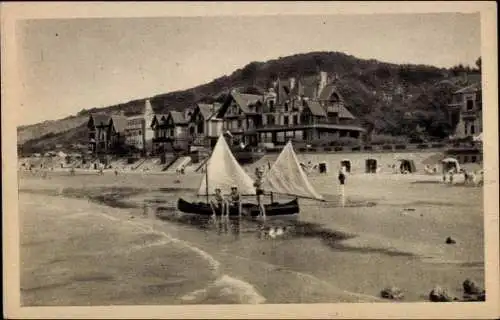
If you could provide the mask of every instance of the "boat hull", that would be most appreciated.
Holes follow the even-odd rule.
[[[295,199],[286,203],[279,203],[265,204],[266,216],[290,215],[299,213],[298,199]],[[210,204],[200,202],[194,203],[186,201],[179,197],[177,207],[181,212],[200,215],[211,216],[213,212]],[[256,204],[248,203],[242,203],[242,215],[250,216],[254,217],[260,215],[260,210]],[[238,216],[238,208],[235,206],[231,206],[229,212],[229,216]],[[221,215],[220,209],[216,209],[216,215]]]

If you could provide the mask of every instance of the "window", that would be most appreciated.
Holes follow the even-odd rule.
[[[464,132],[466,136],[468,133],[468,123],[464,123],[464,130],[466,132]]]
[[[289,117],[288,116],[284,116],[284,125],[288,125],[289,123]]]
[[[470,133],[471,135],[475,134],[475,127],[473,123],[470,128]]]
[[[472,99],[470,98],[468,98],[466,104],[467,110],[469,111],[473,109],[474,103]]]
[[[471,156],[471,161],[472,163],[476,163],[476,160],[477,162],[476,156]]]
[[[287,112],[288,112],[289,106],[287,102],[285,102],[284,107],[284,111]]]
[[[138,134],[141,135],[142,133],[141,129],[140,131],[139,129]]]
[[[269,103],[269,108],[270,110],[268,111],[273,112],[274,112],[274,100],[270,100]]]
[[[275,120],[273,115],[267,115],[267,124],[269,125],[273,125],[275,124]]]
[[[243,128],[242,127],[242,120],[238,120],[237,123],[237,129]]]
[[[291,124],[295,125],[298,125],[299,124],[298,121],[298,115],[294,115],[293,118],[293,123]]]

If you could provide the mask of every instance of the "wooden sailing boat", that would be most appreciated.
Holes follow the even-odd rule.
[[[255,196],[256,192],[253,179],[245,172],[233,155],[224,137],[220,136],[206,165],[205,175],[202,178],[198,192],[198,196],[206,196],[206,202],[189,202],[181,198],[178,201],[178,209],[185,213],[204,215],[212,215],[213,212],[209,202],[209,196],[214,195],[216,187],[222,190],[222,194],[226,195],[230,193],[231,187],[236,186],[242,196]],[[280,204],[275,202],[265,206],[267,216],[290,214],[298,213],[298,202],[296,199],[289,202]],[[242,213],[247,215],[254,216],[259,215],[260,211],[257,205],[252,203],[242,203]],[[238,208],[234,208],[230,207],[230,216],[239,215]],[[216,212],[218,216],[222,212]]]
[[[289,141],[284,148],[273,165],[263,178],[262,187],[265,191],[271,193],[271,203],[273,203],[273,194],[279,194],[291,196],[296,196],[297,208],[298,210],[298,198],[305,198],[324,201],[323,196],[316,191],[308,179],[307,176],[302,167],[293,148],[291,141]]]

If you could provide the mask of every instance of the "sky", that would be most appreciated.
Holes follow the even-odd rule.
[[[74,115],[83,108],[102,107],[168,92],[190,88],[229,74],[253,61],[264,61],[294,54],[315,51],[339,51],[365,59],[377,59],[385,62],[425,64],[440,67],[450,67],[460,63],[473,66],[480,53],[480,14],[439,13],[430,14],[292,16],[125,18],[38,20],[19,21],[16,26],[17,53],[21,88],[18,126]]]

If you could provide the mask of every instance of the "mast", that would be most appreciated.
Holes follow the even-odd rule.
[[[206,162],[205,176],[206,180],[206,199],[208,205],[209,202],[209,196],[208,192],[209,194],[208,178],[208,161],[210,160],[209,158]]]

